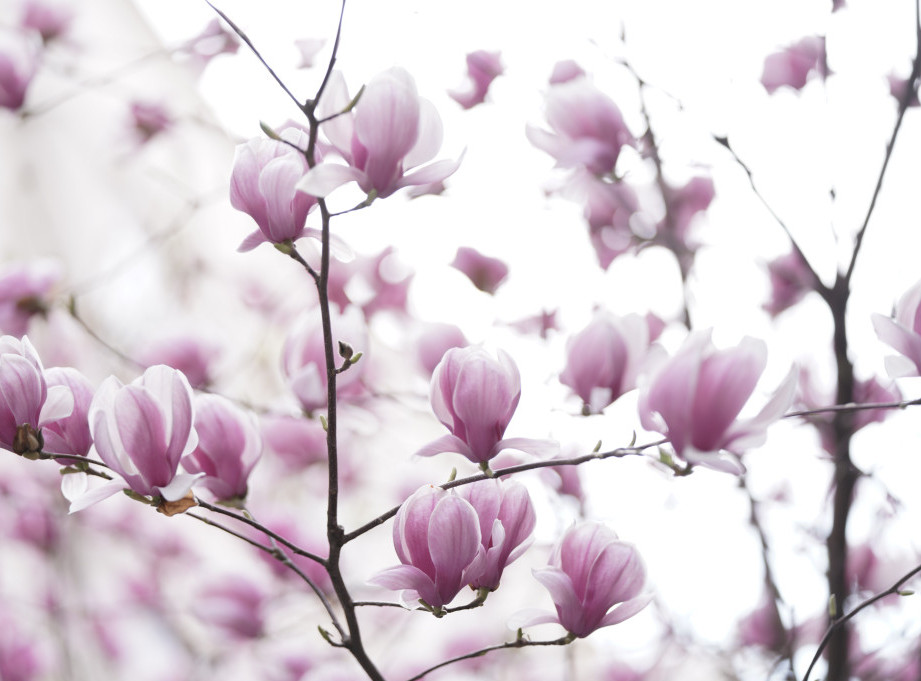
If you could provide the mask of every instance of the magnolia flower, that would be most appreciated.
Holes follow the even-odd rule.
[[[239,576],[229,575],[206,585],[197,595],[191,606],[192,612],[205,623],[216,627],[225,632],[234,639],[243,640],[258,638],[263,635],[265,625],[263,612],[267,595],[250,580]]]
[[[298,184],[308,171],[307,159],[299,149],[306,149],[308,144],[306,133],[296,128],[287,128],[280,134],[287,143],[273,139],[257,138],[237,147],[231,177],[230,198],[233,207],[251,216],[259,228],[244,239],[238,249],[242,252],[251,250],[263,242],[278,243],[293,241],[305,236],[319,237],[319,231],[305,228],[306,216],[317,205],[314,197],[295,190]]]
[[[471,504],[475,510],[479,519],[481,542],[485,555],[482,572],[471,579],[469,585],[474,589],[485,588],[491,591],[498,588],[504,568],[522,555],[531,543],[529,540],[537,519],[526,487],[514,481],[485,480],[457,488],[457,495]]]
[[[694,250],[695,245],[690,237],[690,227],[695,216],[708,208],[715,196],[715,189],[711,177],[693,177],[684,185],[677,188],[666,186],[663,193],[666,204],[666,216],[658,226],[658,239],[669,249],[677,252]]]
[[[597,312],[591,323],[583,330],[571,338],[567,345],[567,364],[560,376],[561,383],[570,387],[582,400],[585,414],[599,413],[622,395],[635,388],[637,378],[645,363],[653,338],[648,320],[635,314],[621,318],[604,312]]]
[[[37,35],[3,30],[0,33],[0,107],[16,111],[23,106],[27,90],[39,67],[41,46]]]
[[[782,416],[792,402],[796,385],[796,373],[791,371],[770,400],[756,416],[748,419],[738,419],[739,413],[750,397],[766,365],[767,349],[763,341],[747,337],[735,348],[717,350],[711,342],[710,331],[692,333],[676,355],[662,365],[640,393],[639,410],[642,424],[646,429],[666,434],[677,455],[689,463],[738,474],[744,470],[737,456],[747,448],[757,446],[764,442],[768,425]]]
[[[493,80],[503,73],[504,68],[501,62],[501,53],[479,50],[470,53],[466,56],[467,72],[467,82],[464,87],[449,91],[448,95],[457,102],[466,110],[484,102],[489,88]]]
[[[48,386],[64,386],[73,396],[73,412],[66,417],[48,422],[42,429],[44,444],[43,451],[50,453],[87,456],[93,444],[88,418],[88,413],[94,394],[93,386],[85,376],[75,369],[68,367],[57,367],[46,370],[45,375]]]
[[[800,254],[795,251],[791,251],[787,254],[774,259],[767,265],[771,287],[771,298],[763,307],[772,317],[776,317],[780,313],[798,303],[809,291],[813,290],[816,284],[815,278],[808,266]]]
[[[190,473],[205,474],[199,483],[205,487],[220,501],[245,498],[248,490],[248,480],[250,473],[262,454],[262,440],[254,417],[241,409],[222,396],[210,394],[200,394],[195,396],[195,428],[199,439],[197,447],[182,460],[183,467]]]
[[[61,277],[57,266],[49,262],[39,262],[25,265],[14,265],[0,274],[0,333],[21,337],[27,333],[30,320],[36,315],[44,315],[48,308],[48,297],[51,290]]]
[[[464,347],[469,344],[462,330],[454,324],[434,323],[426,326],[417,339],[416,345],[419,361],[427,373],[431,375],[443,358],[446,352],[452,348]]]
[[[74,407],[74,398],[69,389],[61,384],[48,387],[40,359],[26,336],[21,339],[4,335],[0,340],[0,446],[19,454],[32,454],[42,451],[43,445],[41,430],[47,423],[70,415]]]
[[[283,349],[282,366],[289,386],[304,410],[309,412],[326,407],[328,385],[323,334],[320,315],[317,309],[312,314],[306,315],[287,337]],[[341,314],[332,314],[332,326],[334,349],[340,341],[346,343],[357,352],[365,352],[368,344],[366,324],[360,311],[353,306]],[[364,356],[361,361],[351,366],[337,377],[336,385],[339,397],[355,396],[362,392],[361,377],[368,359]]]
[[[97,392],[89,409],[89,419],[97,452],[111,470],[121,476],[129,488],[140,495],[164,498],[168,501],[175,501],[186,495],[197,476],[178,472],[180,460],[194,450],[199,439],[193,425],[192,392],[185,375],[167,366],[157,365],[146,370],[142,376],[125,386],[114,375],[104,381]],[[121,480],[116,485],[107,487],[107,493],[88,501],[92,504],[121,487]]]
[[[138,100],[131,103],[129,110],[133,129],[141,143],[146,143],[154,137],[168,130],[174,124],[174,120],[165,107],[158,102],[147,102]]]
[[[416,454],[427,457],[442,452],[455,452],[463,455],[473,462],[484,465],[504,449],[516,449],[538,455],[544,455],[557,451],[555,444],[547,441],[516,438],[503,439],[504,433],[517,407],[521,392],[519,371],[511,357],[500,350],[497,361],[481,346],[449,349],[433,373],[431,388],[431,403],[436,416],[452,432],[426,445]]]
[[[21,26],[37,31],[41,36],[43,41],[47,43],[61,36],[68,28],[73,18],[74,10],[65,3],[58,0],[29,0],[25,6],[21,21]]]
[[[216,345],[191,336],[175,336],[155,341],[141,351],[137,359],[146,366],[164,364],[182,372],[193,388],[199,389],[207,387],[212,382],[213,366],[220,353]]]
[[[899,298],[896,304],[894,318],[890,318],[879,314],[873,314],[871,319],[878,338],[901,354],[900,355],[887,357],[885,361],[886,368],[891,377],[895,378],[921,375],[921,280]]]
[[[827,74],[825,46],[825,39],[818,36],[808,36],[795,43],[777,52],[770,55],[765,59],[761,82],[769,94],[773,94],[780,86],[788,86],[796,90],[800,90],[804,87],[811,72],[816,71],[824,78]]]
[[[470,503],[455,494],[434,486],[423,486],[407,499],[396,514],[393,532],[394,546],[402,565],[386,569],[371,579],[370,583],[387,588],[404,590],[403,600],[420,599],[435,610],[439,610],[452,601],[462,588],[471,582],[473,577],[481,574],[485,558],[485,551],[481,541],[480,522],[475,509]]]
[[[552,85],[547,96],[546,115],[552,133],[529,125],[526,129],[526,134],[531,143],[554,157],[558,167],[567,168],[584,167],[597,176],[612,173],[623,146],[635,146],[634,138],[626,126],[621,113],[615,103],[585,77],[568,80]]]
[[[455,172],[461,162],[444,160],[420,167],[431,160],[440,148],[442,140],[442,125],[433,104],[418,96],[414,80],[404,69],[393,68],[372,78],[365,87],[353,111],[345,112],[352,102],[340,72],[333,72],[317,111],[319,118],[335,117],[325,122],[322,129],[332,146],[349,165],[322,163],[311,169],[297,185],[298,190],[314,197],[324,197],[340,186],[355,181],[366,194],[384,198],[404,187],[438,183]]]
[[[533,570],[534,577],[548,589],[556,607],[556,615],[535,611],[528,611],[518,616],[521,626],[552,622],[560,623],[571,635],[584,638],[599,628],[619,623],[635,615],[648,604],[653,595],[645,589],[645,568],[639,554],[633,545],[619,540],[614,532],[602,524],[594,522],[583,522],[570,528],[555,549],[551,557],[549,567]]]
[[[489,294],[494,294],[507,277],[510,269],[502,260],[484,255],[470,247],[459,247],[451,266],[459,270],[469,278],[476,288]]]

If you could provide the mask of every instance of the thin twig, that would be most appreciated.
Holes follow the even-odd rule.
[[[856,616],[861,611],[885,597],[891,595],[900,595],[901,587],[908,581],[921,572],[921,565],[918,565],[903,576],[889,588],[865,600],[845,615],[834,621],[826,632],[805,674],[803,681],[808,681],[813,668],[820,658],[832,635],[839,627]]]

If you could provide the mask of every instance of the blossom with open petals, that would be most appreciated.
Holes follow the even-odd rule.
[[[468,54],[466,58],[467,70],[467,82],[460,88],[448,92],[449,96],[456,101],[466,110],[484,102],[489,88],[493,80],[503,73],[504,68],[501,61],[501,53],[497,51],[493,52],[478,50]]]
[[[317,205],[314,197],[295,190],[297,185],[307,172],[308,166],[305,156],[297,149],[307,149],[308,142],[306,134],[295,128],[286,128],[281,135],[290,145],[275,139],[257,138],[237,146],[231,178],[230,196],[233,207],[251,216],[259,227],[241,243],[238,250],[242,252],[251,250],[263,242],[278,243],[295,240],[318,231],[305,228],[307,214]]]
[[[504,449],[515,449],[541,455],[558,451],[558,445],[547,441],[522,438],[502,438],[517,407],[521,392],[520,375],[517,367],[509,355],[500,350],[497,359],[480,346],[449,349],[433,373],[431,388],[431,403],[436,416],[452,432],[424,446],[417,455],[428,456],[443,452],[454,452],[462,454],[472,462],[484,465]]]
[[[894,378],[921,375],[921,280],[899,298],[895,307],[894,319],[877,313],[872,315],[872,323],[879,339],[897,351],[900,355],[887,357],[885,363],[888,373]]]
[[[442,160],[426,165],[439,150],[442,140],[442,125],[433,104],[418,96],[415,83],[409,73],[399,68],[392,68],[372,78],[365,87],[353,111],[343,114],[351,102],[344,80],[337,71],[332,74],[316,112],[322,118],[336,116],[323,124],[322,131],[338,154],[347,162],[347,166],[326,162],[316,165],[297,185],[297,189],[311,196],[324,197],[340,186],[353,181],[367,194],[383,198],[404,187],[438,183],[456,171],[461,161]]]
[[[744,470],[737,456],[747,448],[761,445],[766,437],[767,426],[782,416],[792,402],[796,385],[796,374],[792,370],[762,410],[752,418],[738,419],[739,413],[748,401],[766,365],[767,349],[763,341],[746,336],[737,347],[720,350],[714,348],[708,331],[692,333],[677,353],[660,367],[640,393],[639,408],[642,425],[649,430],[665,434],[679,457],[688,462],[731,473],[740,473]]]
[[[583,77],[569,80],[552,85],[547,96],[546,115],[551,132],[529,125],[525,131],[530,142],[555,158],[560,168],[585,168],[595,175],[604,175],[613,171],[623,146],[635,146],[635,139],[628,129],[616,104],[587,78]]]
[[[436,610],[448,604],[473,577],[480,574],[485,557],[485,551],[481,543],[480,523],[476,511],[470,503],[454,493],[428,485],[419,489],[405,501],[396,515],[393,533],[394,546],[402,565],[386,569],[372,579],[371,583],[388,588],[404,590],[404,599],[420,599]]]
[[[825,38],[818,36],[807,36],[775,53],[768,56],[765,60],[761,80],[763,85],[769,94],[773,94],[779,87],[786,86],[796,90],[801,90],[805,85],[811,72],[817,72],[823,79],[827,74]]]
[[[73,411],[73,394],[64,386],[48,386],[40,358],[25,335],[21,340],[12,336],[2,336],[0,340],[0,446],[19,454],[29,454],[41,451],[43,446],[41,428],[50,421],[68,416]]]
[[[652,595],[646,588],[645,567],[639,554],[634,546],[618,539],[617,535],[604,525],[596,522],[583,522],[570,528],[554,550],[548,567],[534,570],[534,577],[549,590],[556,607],[556,616],[549,613],[528,613],[521,625],[557,622],[573,635],[582,639],[602,627],[619,623],[635,615],[650,602]]]
[[[89,419],[97,452],[109,468],[122,477],[129,487],[138,494],[174,501],[184,496],[197,476],[178,472],[180,459],[194,450],[199,439],[194,428],[192,392],[187,380],[181,372],[163,365],[157,365],[147,369],[142,376],[125,386],[114,375],[102,383],[90,406]]]

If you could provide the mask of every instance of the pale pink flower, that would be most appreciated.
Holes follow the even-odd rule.
[[[152,366],[158,364],[164,364],[180,371],[184,374],[193,388],[200,389],[208,386],[212,383],[213,366],[219,355],[219,349],[213,344],[191,336],[176,336],[157,340],[145,348],[138,356],[139,361],[146,366]]]
[[[516,481],[485,480],[456,488],[457,495],[471,504],[475,510],[479,519],[481,541],[485,554],[482,572],[471,577],[469,584],[474,589],[484,588],[493,591],[498,588],[505,567],[521,556],[530,545],[530,538],[536,522],[535,512],[526,488]]]
[[[39,67],[41,52],[41,44],[38,35],[5,30],[0,30],[0,107],[16,111],[23,106],[28,88]]]
[[[509,268],[502,260],[487,256],[470,247],[459,247],[451,266],[465,274],[478,289],[492,295],[505,280],[509,273]]]
[[[187,472],[205,474],[197,483],[204,486],[220,501],[239,500],[246,498],[250,473],[262,455],[262,440],[254,416],[238,407],[226,398],[212,394],[198,394],[194,399],[195,413],[194,425],[199,438],[197,447],[182,459],[182,464]]]
[[[747,337],[736,347],[718,351],[713,345],[709,331],[692,333],[677,353],[660,367],[640,393],[639,410],[643,428],[666,435],[678,456],[689,463],[738,474],[744,470],[737,455],[764,442],[768,425],[782,416],[792,402],[796,385],[796,374],[792,370],[762,410],[753,417],[739,420],[739,414],[749,399],[766,365],[767,349],[763,341]]]
[[[466,110],[484,102],[490,86],[493,80],[504,72],[504,68],[501,61],[501,52],[491,52],[483,50],[479,50],[470,53],[466,56],[467,72],[467,83],[461,88],[454,90],[448,91],[448,95],[457,102]]]
[[[334,149],[348,164],[319,163],[297,185],[298,190],[312,196],[324,197],[340,186],[353,181],[368,195],[385,198],[403,187],[425,185],[440,182],[457,170],[461,161],[442,160],[425,166],[437,153],[442,143],[442,125],[433,104],[418,96],[414,80],[404,69],[393,68],[374,77],[369,81],[353,111],[341,114],[352,102],[341,74],[335,72],[329,82],[317,111],[320,117],[337,116],[323,124],[322,130]]]
[[[317,420],[281,415],[265,415],[260,418],[261,433],[266,450],[281,460],[286,467],[292,470],[299,470],[314,464],[327,461],[327,435],[321,423]]]
[[[778,614],[778,610],[773,598],[765,591],[758,606],[738,623],[737,627],[740,644],[744,646],[757,646],[769,651],[775,651],[780,652],[787,640],[787,636]]]
[[[598,311],[588,326],[570,339],[567,345],[567,364],[560,376],[561,383],[570,387],[582,400],[584,414],[597,414],[624,394],[636,388],[637,378],[646,365],[651,343],[656,338],[652,335],[648,320],[635,314],[619,317],[603,311]]]
[[[225,28],[220,19],[214,17],[204,28],[201,32],[186,42],[177,52],[185,55],[203,67],[213,58],[222,54],[235,54],[239,48],[239,42],[237,36]]]
[[[25,6],[21,21],[21,26],[38,32],[41,36],[43,41],[47,43],[61,36],[68,28],[73,19],[74,11],[63,2],[56,0],[29,0]]]
[[[124,386],[114,375],[102,383],[90,406],[89,419],[96,449],[102,460],[137,494],[162,498],[172,501],[182,498],[190,489],[197,476],[178,472],[180,459],[195,449],[198,439],[194,426],[192,391],[185,376],[170,367],[158,365],[146,370],[143,375]]]
[[[708,208],[715,196],[715,188],[711,178],[699,176],[691,179],[684,185],[677,188],[666,186],[664,193],[667,215],[658,226],[658,239],[668,248],[674,251],[691,251],[696,247],[690,236],[690,228],[695,216]]]
[[[433,373],[435,369],[449,349],[459,347],[464,347],[469,344],[461,329],[454,324],[429,324],[418,337],[416,344],[419,360],[422,366],[429,375]]]
[[[618,539],[616,534],[604,525],[596,522],[582,522],[571,527],[554,550],[550,560],[550,566],[533,571],[535,578],[548,589],[556,607],[556,614],[529,611],[518,618],[523,626],[549,622],[559,623],[572,635],[583,638],[600,628],[619,623],[637,614],[650,602],[652,595],[646,588],[645,567],[639,554],[634,546]]]
[[[94,395],[94,388],[88,379],[77,370],[69,367],[47,369],[45,376],[48,386],[63,386],[73,394],[74,406],[72,413],[64,418],[51,421],[42,428],[44,443],[43,451],[50,453],[87,456],[93,444],[88,418],[89,409]],[[61,460],[66,464],[68,460]]]
[[[573,60],[560,60],[554,66],[549,81],[551,85],[563,83],[582,77],[586,76],[585,72],[578,63]]]
[[[319,231],[305,227],[307,215],[317,205],[314,197],[295,189],[308,170],[307,159],[301,151],[307,148],[308,140],[304,132],[295,128],[287,128],[280,134],[289,144],[273,139],[257,138],[237,147],[231,177],[230,198],[233,207],[251,216],[259,228],[245,238],[238,249],[242,252],[251,250],[263,242],[282,243],[308,236],[319,238]]]
[[[129,108],[133,129],[141,143],[145,143],[154,137],[168,130],[174,124],[174,120],[165,107],[160,103],[136,100],[132,102]]]
[[[327,372],[322,328],[319,310],[315,309],[305,316],[294,328],[285,341],[282,358],[282,367],[289,386],[306,412],[327,407]],[[347,343],[356,352],[366,352],[368,347],[368,335],[366,323],[360,311],[352,305],[340,314],[332,313],[332,325],[334,354],[338,367],[343,361],[338,352],[339,342]],[[362,393],[361,377],[368,360],[364,355],[361,360],[339,375],[336,382],[338,397],[343,398],[354,397]]]
[[[351,304],[359,306],[368,318],[381,311],[386,310],[405,312],[408,293],[414,274],[394,251],[393,247],[388,246],[376,255],[366,256],[359,256],[347,263],[338,263],[331,271],[329,291],[330,300],[336,303],[342,311]]]
[[[613,171],[623,146],[635,146],[635,140],[624,122],[621,112],[614,102],[585,77],[568,80],[551,86],[546,99],[546,116],[551,132],[529,125],[526,129],[527,136],[533,145],[554,157],[561,168],[575,168],[584,167],[595,175],[606,175]]]
[[[766,57],[761,78],[761,82],[769,94],[773,94],[777,89],[783,86],[788,86],[796,90],[803,89],[811,72],[816,72],[823,78],[827,76],[825,41],[824,37],[814,36],[808,36],[781,50]]]
[[[18,454],[29,454],[41,451],[43,446],[41,430],[47,423],[68,416],[74,409],[74,398],[69,389],[63,385],[48,386],[40,359],[26,336],[21,339],[3,335],[0,339],[0,446]]]
[[[921,280],[901,296],[896,304],[894,318],[890,318],[879,314],[873,314],[871,318],[873,326],[879,339],[897,351],[899,355],[885,358],[885,366],[891,377],[895,378],[921,375]]]
[[[27,333],[30,320],[33,316],[46,314],[49,306],[48,298],[51,290],[60,279],[60,273],[57,267],[50,263],[41,262],[22,265],[15,265],[5,270],[0,276],[0,333],[20,337]]]
[[[503,438],[504,433],[517,407],[521,392],[519,371],[511,357],[500,350],[497,361],[481,346],[448,349],[432,376],[431,401],[434,414],[452,432],[426,445],[416,454],[427,457],[442,452],[455,452],[482,466],[505,449],[514,449],[540,455],[558,451],[557,443],[523,438]]]
[[[481,542],[480,525],[476,511],[470,503],[451,492],[429,485],[419,489],[404,502],[395,516],[393,535],[394,546],[402,565],[386,569],[371,579],[371,583],[391,589],[403,590],[403,599],[407,602],[419,599],[435,610],[440,610],[451,601],[473,577],[481,573],[485,559],[485,550]]]
[[[610,182],[584,171],[577,171],[563,188],[563,195],[584,205],[583,215],[589,227],[590,240],[602,268],[607,269],[613,260],[623,254],[635,250],[640,238],[647,238],[652,235],[636,234],[633,226],[640,208],[639,201],[634,189],[623,180]]]
[[[791,251],[787,254],[774,259],[767,265],[771,287],[771,298],[763,307],[772,317],[776,317],[780,313],[799,302],[807,293],[815,289],[817,282],[814,276],[800,254],[795,251]]]
[[[264,613],[266,594],[249,579],[239,576],[226,576],[207,584],[197,595],[192,604],[191,610],[202,621],[223,631],[235,639],[243,640],[259,638],[263,635],[265,630]]]

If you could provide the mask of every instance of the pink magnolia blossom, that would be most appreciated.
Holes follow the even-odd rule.
[[[28,88],[39,67],[41,52],[41,44],[37,35],[4,30],[0,30],[0,107],[16,111],[23,106]]]
[[[665,434],[679,457],[691,464],[698,464],[718,470],[739,474],[744,470],[736,455],[765,442],[767,426],[782,416],[792,402],[796,385],[796,373],[791,371],[770,400],[758,414],[748,419],[739,419],[739,414],[749,399],[766,365],[767,349],[763,341],[747,337],[736,347],[718,351],[712,344],[709,331],[692,333],[675,355],[663,364],[641,391],[639,403],[640,418],[644,428]]]
[[[226,29],[220,19],[214,18],[203,28],[201,32],[186,42],[178,51],[203,67],[214,58],[222,54],[235,54],[239,48],[239,43],[235,34]]]
[[[774,259],[767,265],[771,287],[771,299],[764,305],[764,309],[773,317],[796,304],[809,292],[813,290],[817,283],[814,276],[800,254],[795,251],[791,251],[787,254]]]
[[[535,578],[548,589],[556,607],[556,614],[529,612],[520,617],[525,625],[553,622],[559,623],[574,636],[584,638],[599,628],[619,623],[637,614],[650,602],[652,595],[646,588],[645,567],[639,554],[634,546],[618,539],[616,534],[604,525],[596,522],[582,522],[571,527],[554,550],[549,567],[533,570]]]
[[[251,216],[259,228],[245,238],[238,249],[242,252],[251,250],[263,242],[278,243],[293,241],[305,236],[319,236],[319,231],[305,228],[307,214],[317,206],[314,197],[295,189],[308,170],[307,160],[300,150],[307,149],[308,139],[304,132],[296,128],[287,128],[280,134],[289,144],[273,139],[257,138],[237,147],[231,177],[230,198],[233,207]]]
[[[636,388],[636,382],[641,370],[645,367],[651,343],[655,338],[646,319],[637,315],[618,317],[600,310],[588,326],[570,339],[567,345],[567,364],[560,376],[561,383],[568,386],[583,400],[583,411],[586,415],[600,412],[624,394]]]
[[[508,266],[502,260],[487,256],[470,247],[459,247],[451,266],[465,274],[478,289],[492,295],[505,280],[509,272]]]
[[[157,102],[147,102],[138,100],[131,103],[129,111],[133,128],[140,142],[144,144],[154,137],[168,130],[174,123],[174,119],[163,105]]]
[[[685,185],[676,188],[667,186],[664,192],[667,215],[659,225],[657,238],[663,245],[679,254],[683,251],[694,251],[695,244],[690,234],[691,223],[696,216],[707,209],[715,197],[715,190],[712,178],[699,176],[690,179]]]
[[[29,0],[25,6],[21,21],[22,27],[37,31],[41,36],[43,41],[47,43],[61,36],[68,28],[73,19],[74,13],[73,9],[60,0]]]
[[[610,182],[585,171],[577,171],[562,189],[563,196],[584,205],[583,215],[589,227],[590,240],[602,268],[607,269],[614,260],[621,255],[635,250],[641,238],[647,238],[653,234],[635,234],[634,227],[640,208],[639,201],[635,191],[628,183],[622,180]]]
[[[359,306],[368,318],[383,310],[406,311],[408,293],[414,274],[402,261],[390,246],[375,255],[367,256],[359,256],[347,263],[339,263],[331,269],[329,287],[330,300],[338,305],[341,312],[351,304]]]
[[[921,280],[901,296],[896,304],[894,318],[890,318],[879,314],[873,314],[871,318],[874,328],[879,339],[897,351],[900,355],[887,357],[885,361],[886,368],[891,377],[895,378],[921,375]]]
[[[552,85],[563,83],[582,77],[586,76],[585,72],[579,64],[573,60],[560,60],[554,66],[548,82]]]
[[[762,596],[760,604],[737,624],[739,642],[744,646],[757,646],[769,651],[780,652],[788,640],[774,600],[766,591]]]
[[[313,310],[296,326],[286,339],[283,350],[282,367],[289,386],[305,411],[309,412],[326,407],[328,383],[321,321],[319,310]],[[353,305],[340,314],[332,314],[333,348],[338,348],[338,342],[345,342],[356,352],[365,352],[368,346],[367,327],[361,312]],[[363,392],[361,377],[368,360],[365,355],[360,361],[338,376],[336,384],[339,397],[345,398],[357,396]],[[340,365],[343,360],[336,351],[335,358]]]
[[[470,503],[453,493],[428,485],[419,489],[405,501],[396,514],[393,532],[394,546],[402,565],[386,569],[372,578],[371,583],[391,589],[404,590],[403,598],[407,601],[420,599],[435,610],[439,610],[452,601],[462,588],[482,572],[486,552],[481,541],[480,522],[476,511]]]
[[[194,425],[199,438],[197,447],[181,460],[186,472],[205,474],[199,483],[206,488],[220,501],[245,499],[248,489],[248,477],[262,454],[262,440],[254,417],[222,396],[211,394],[200,394],[195,396],[195,414]]]
[[[452,432],[426,445],[416,453],[422,456],[428,456],[443,452],[455,452],[482,466],[504,449],[516,449],[535,454],[545,454],[559,449],[554,443],[523,438],[503,439],[504,433],[517,407],[521,392],[519,371],[512,358],[500,350],[497,361],[481,346],[449,349],[433,374],[431,388],[431,403],[436,416]]]
[[[213,367],[220,353],[216,345],[191,336],[174,336],[155,341],[141,351],[138,355],[139,362],[147,366],[164,364],[182,372],[194,389],[207,388],[212,383]]]
[[[266,450],[282,461],[285,467],[291,470],[300,470],[314,464],[325,462],[327,455],[327,435],[321,423],[317,420],[281,415],[265,415],[260,418],[261,433]]]
[[[552,133],[529,125],[526,130],[527,137],[533,145],[554,157],[561,168],[584,168],[596,175],[606,175],[613,171],[623,146],[635,146],[635,140],[624,122],[621,112],[614,102],[585,77],[568,80],[551,86],[546,103],[546,116]]]
[[[462,330],[454,324],[433,324],[427,326],[420,334],[416,342],[417,351],[420,363],[427,373],[431,375],[449,349],[463,347],[469,344]]]
[[[200,619],[207,624],[218,628],[237,640],[255,639],[261,637],[265,632],[264,609],[267,595],[250,580],[245,577],[230,575],[208,583],[197,595],[192,604],[191,610]]]
[[[490,86],[493,80],[503,73],[504,69],[501,60],[501,53],[479,50],[470,53],[466,56],[467,72],[467,83],[461,88],[449,91],[449,96],[456,101],[466,110],[484,102]]]
[[[498,588],[505,567],[521,556],[531,543],[530,538],[536,522],[535,512],[526,488],[516,481],[485,480],[457,488],[457,495],[471,504],[479,517],[481,542],[486,555],[481,573],[472,577],[469,585],[475,589],[485,588],[492,591]]]
[[[0,446],[19,454],[29,454],[41,451],[43,446],[41,430],[47,423],[68,416],[74,409],[74,399],[69,389],[63,385],[48,386],[40,359],[26,336],[21,339],[4,335],[0,340]]]
[[[89,410],[94,394],[94,388],[88,379],[77,370],[69,367],[57,367],[46,370],[45,375],[48,386],[63,386],[73,394],[74,405],[72,413],[64,418],[48,422],[43,428],[44,451],[49,453],[87,456],[93,444],[88,417]],[[65,459],[61,463],[68,463]]]
[[[827,75],[825,38],[817,36],[808,36],[795,43],[777,52],[770,55],[765,59],[761,82],[769,94],[773,94],[777,89],[783,86],[788,86],[796,90],[803,89],[811,72],[816,72],[823,78]]]
[[[193,425],[194,420],[192,392],[187,380],[181,372],[163,365],[157,365],[148,369],[130,384],[124,386],[114,375],[105,380],[97,391],[89,410],[89,419],[97,452],[105,463],[137,494],[175,501],[185,496],[197,476],[178,472],[180,460],[196,448],[198,437]],[[111,485],[106,487],[103,494],[92,499],[91,503],[113,492]]]
[[[322,130],[332,146],[348,165],[322,163],[311,169],[297,185],[297,189],[305,194],[322,198],[340,186],[353,181],[368,195],[385,198],[403,187],[425,185],[440,182],[457,170],[461,161],[442,160],[426,165],[439,150],[442,140],[442,125],[433,104],[418,96],[414,80],[404,69],[394,68],[373,77],[367,84],[353,111],[341,114],[349,107],[351,100],[341,74],[334,72],[318,108],[319,117],[337,116],[323,124]]]
[[[55,265],[45,262],[22,265],[14,265],[0,274],[0,333],[21,337],[27,333],[29,323],[33,316],[46,314],[49,305],[48,298],[50,292],[60,279],[60,272]]]

